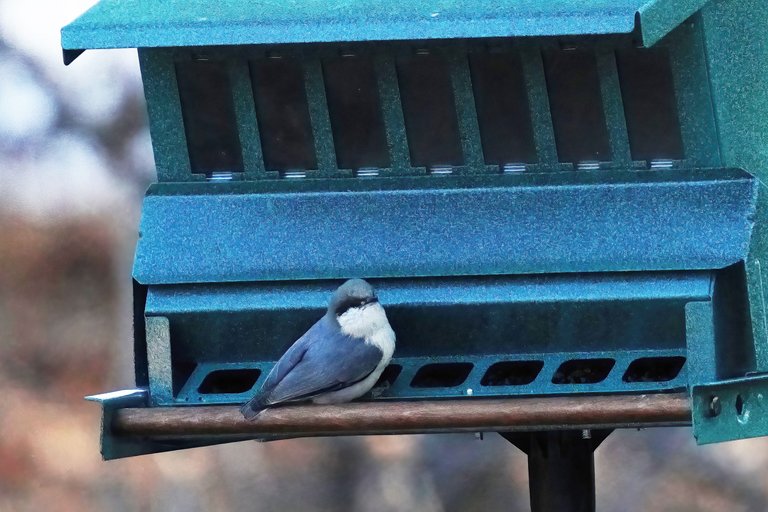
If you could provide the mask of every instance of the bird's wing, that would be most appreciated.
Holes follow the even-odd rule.
[[[308,331],[292,344],[286,352],[280,358],[268,375],[258,394],[265,396],[269,395],[274,389],[285,377],[303,358],[309,346],[319,338],[319,331],[323,330],[321,323],[323,318],[312,326]]]
[[[345,335],[338,330],[322,325],[317,329],[307,332],[306,349],[302,352],[302,356],[288,371],[283,373],[272,389],[265,397],[268,404],[275,404],[283,402],[304,399],[326,392],[345,388],[365,378],[374,370],[381,360],[383,353],[378,347],[370,345],[359,339],[354,339]],[[289,355],[288,352],[281,360]]]

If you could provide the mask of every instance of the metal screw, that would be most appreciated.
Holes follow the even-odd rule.
[[[473,390],[472,388],[468,388],[466,391],[467,396],[472,396],[473,394]]]
[[[720,400],[718,396],[711,396],[708,407],[708,412],[710,417],[716,417],[720,414],[722,409],[722,405]]]
[[[591,439],[591,430],[589,429],[583,429],[581,435],[582,439],[587,440]]]

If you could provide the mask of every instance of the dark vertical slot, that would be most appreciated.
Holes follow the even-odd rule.
[[[197,365],[195,362],[186,360],[179,360],[173,362],[171,370],[172,382],[172,392],[174,397],[177,397],[191,376]]]
[[[323,65],[326,94],[338,165],[345,169],[358,169],[364,167],[386,168],[390,165],[383,119],[373,62],[369,59],[355,56],[347,56],[325,61]]]
[[[170,318],[170,324],[171,376],[172,392],[174,397],[177,397],[193,373],[197,366],[197,359],[191,348],[186,342],[187,338],[185,335],[183,327],[176,319]]]
[[[671,66],[667,49],[663,48],[651,49],[627,49],[617,51],[616,56],[632,158],[636,160],[670,159],[677,160],[684,158],[683,147]]]
[[[752,331],[752,321],[749,300],[745,263],[742,261],[718,271],[715,278],[713,299],[714,313],[715,344],[718,378],[734,378],[756,369],[756,361],[755,342]]]
[[[488,164],[502,165],[506,163],[531,163],[536,161],[536,153],[529,107],[521,62],[515,54],[471,54],[470,59],[470,69],[485,161]]]
[[[132,280],[133,300],[133,317],[134,369],[136,386],[141,387],[149,387],[148,361],[146,333],[145,312],[148,290],[148,286],[143,285],[134,279]]]
[[[250,62],[250,69],[265,166],[266,169],[272,171],[316,169],[317,166],[310,118],[302,68],[299,62],[282,57]]]
[[[176,73],[191,169],[195,173],[210,173],[216,171],[243,171],[243,163],[231,88],[226,66],[222,62],[202,61],[176,62]]]
[[[463,163],[457,117],[448,64],[438,56],[430,55],[415,55],[398,59],[397,68],[400,91],[412,165],[416,167],[429,167],[443,165],[459,166]]]
[[[572,50],[551,50],[544,52],[544,63],[553,125],[559,158],[563,162],[602,161],[610,160],[610,146],[602,102],[597,64],[594,54],[585,50],[576,49]]]

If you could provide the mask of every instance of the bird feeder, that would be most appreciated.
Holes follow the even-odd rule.
[[[146,193],[133,271],[136,389],[96,396],[104,409],[102,451],[106,459],[254,438],[381,433],[500,431],[530,455],[534,510],[566,510],[535,489],[534,481],[585,489],[581,501],[590,508],[592,449],[613,428],[691,424],[699,444],[767,435],[768,357],[764,256],[768,256],[765,194],[758,184],[767,177],[768,55],[762,41],[768,8],[756,0],[548,0],[294,2],[103,0],[61,31],[67,64],[88,48],[138,48],[158,179]],[[237,406],[252,396],[282,352],[323,313],[331,291],[348,277],[366,277],[376,288],[398,338],[394,359],[370,399],[342,406],[293,406],[271,410],[251,424],[238,415]],[[569,454],[553,449],[564,442],[580,447]]]

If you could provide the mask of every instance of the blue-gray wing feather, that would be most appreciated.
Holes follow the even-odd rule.
[[[260,390],[259,394],[269,394],[284,378],[303,358],[307,350],[312,343],[317,340],[319,332],[321,329],[321,321],[318,321],[303,335],[291,345],[271,370]]]
[[[367,377],[378,365],[383,355],[380,349],[361,340],[344,335],[327,317],[323,317],[283,355],[270,373],[260,393],[265,403],[271,405],[289,401],[305,399],[326,392],[347,387]]]

